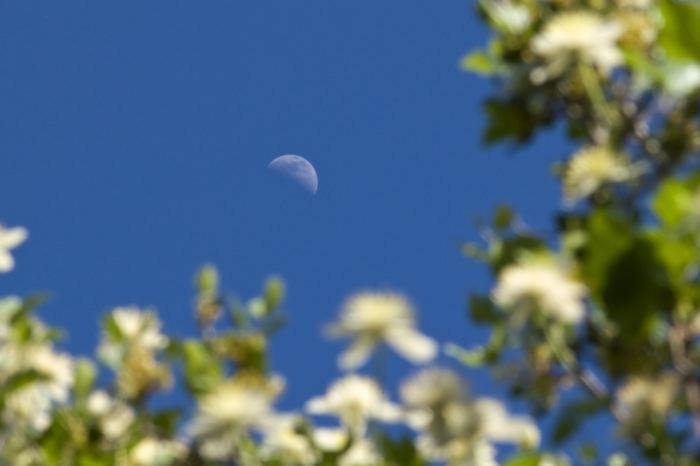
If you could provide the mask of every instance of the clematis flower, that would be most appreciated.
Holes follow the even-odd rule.
[[[343,306],[339,320],[328,328],[329,335],[336,337],[349,337],[354,340],[349,349],[342,354],[339,360],[340,367],[345,370],[356,369],[364,364],[378,345],[385,343],[411,362],[424,363],[434,358],[437,352],[437,346],[433,340],[415,330],[414,310],[408,300],[402,295],[386,292],[365,292],[351,297]]]
[[[368,421],[372,419],[387,422],[395,422],[400,420],[401,414],[400,408],[388,400],[376,382],[368,377],[356,375],[349,375],[333,383],[324,396],[312,398],[306,405],[307,413],[319,415],[333,415],[339,417],[345,426],[349,428],[357,437],[361,437],[365,432]]]
[[[496,304],[511,312],[519,314],[519,318],[528,317],[531,312],[538,311],[559,322],[573,324],[580,322],[584,316],[584,307],[582,299],[587,295],[585,286],[571,278],[560,266],[553,262],[541,261],[533,261],[507,266],[500,274],[496,288],[492,291],[492,298]]]
[[[575,153],[569,162],[564,175],[564,192],[567,202],[573,202],[591,195],[605,184],[623,182],[631,179],[638,175],[640,170],[634,167],[627,158],[604,147],[585,147]]]
[[[608,75],[612,69],[622,63],[623,56],[616,43],[625,30],[620,23],[602,17],[595,13],[588,11],[558,13],[548,21],[541,32],[533,38],[531,45],[533,52],[544,60],[544,66],[536,69],[532,74],[532,80],[537,84],[549,79],[557,77],[570,65],[572,58],[596,67],[604,75]]]
[[[189,432],[199,444],[201,452],[206,459],[219,460],[230,459],[238,450],[242,438],[249,433],[250,429],[264,425],[273,414],[272,406],[275,396],[266,382],[262,384],[237,380],[231,380],[222,383],[209,393],[201,397],[198,404],[198,413],[188,428]]]
[[[529,418],[510,415],[499,401],[490,398],[474,399],[470,397],[465,385],[459,376],[450,370],[438,368],[430,368],[420,372],[401,385],[401,396],[406,406],[406,417],[408,425],[419,433],[416,444],[425,457],[432,461],[445,461],[451,464],[458,464],[488,466],[497,466],[495,443],[510,443],[533,447],[539,443],[539,432],[534,424]]]

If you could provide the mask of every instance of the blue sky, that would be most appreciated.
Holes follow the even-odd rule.
[[[285,403],[296,404],[322,390],[337,373],[335,359],[343,344],[325,342],[319,329],[333,319],[343,299],[357,290],[387,288],[407,292],[420,311],[421,328],[436,338],[469,346],[482,336],[465,319],[464,304],[468,291],[488,289],[486,268],[459,255],[459,241],[477,238],[472,219],[488,215],[498,202],[511,201],[533,227],[548,229],[559,192],[546,167],[566,149],[551,137],[517,153],[509,148],[484,149],[479,142],[484,120],[479,106],[491,84],[457,69],[459,57],[487,41],[488,31],[478,22],[469,0],[343,0],[250,0],[194,2],[168,0],[107,2],[38,0],[0,3],[0,220],[9,225],[25,225],[31,239],[16,252],[17,269],[0,279],[0,294],[51,291],[51,301],[40,310],[43,317],[71,334],[64,344],[74,352],[90,354],[97,342],[98,319],[110,307],[132,304],[157,307],[170,333],[184,335],[193,333],[191,276],[199,265],[211,261],[220,268],[226,288],[248,298],[256,294],[266,276],[280,274],[290,288],[286,308],[291,322],[273,342],[274,368],[288,377],[289,391]],[[270,172],[266,166],[275,156],[297,152],[315,164],[320,180],[316,197]],[[398,378],[408,367],[392,357],[392,374]]]

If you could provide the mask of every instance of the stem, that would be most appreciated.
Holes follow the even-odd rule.
[[[614,109],[610,106],[598,78],[592,68],[579,61],[578,67],[578,71],[584,88],[593,107],[594,113],[598,115],[605,124],[606,128],[604,128],[599,125],[589,130],[591,138],[595,144],[600,144],[606,143],[610,135],[610,129],[613,128],[618,118],[618,116]]]

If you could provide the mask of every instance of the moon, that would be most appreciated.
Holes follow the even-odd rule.
[[[301,156],[288,154],[277,157],[269,163],[268,168],[272,169],[289,177],[298,183],[308,191],[315,195],[318,188],[318,176],[316,170],[310,162]]]

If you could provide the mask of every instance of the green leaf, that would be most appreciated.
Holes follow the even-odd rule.
[[[584,250],[583,265],[583,272],[587,282],[594,295],[602,301],[602,290],[606,283],[607,271],[617,259],[629,246],[633,240],[632,227],[626,221],[609,215],[607,211],[601,209],[593,212],[587,221],[587,245]]]
[[[284,300],[286,292],[286,288],[283,280],[277,277],[271,277],[266,280],[264,290],[264,299],[268,312],[271,312],[278,308]]]
[[[188,340],[183,343],[181,347],[182,354],[184,361],[184,369],[185,380],[188,387],[194,394],[200,394],[208,391],[221,381],[224,375],[222,366],[220,360],[213,355],[207,348],[203,342],[195,340]]]
[[[97,376],[97,370],[93,362],[86,358],[81,358],[76,361],[75,368],[75,376],[74,393],[78,399],[82,399],[86,398],[92,389]]]
[[[603,299],[607,315],[618,325],[622,339],[635,340],[646,337],[651,330],[655,318],[659,313],[672,307],[672,297],[668,281],[668,276],[663,264],[658,258],[652,244],[648,240],[638,239],[613,263],[607,272],[607,281],[602,292]]]
[[[209,263],[200,268],[195,277],[195,285],[199,294],[201,295],[212,296],[218,294],[219,282],[219,276],[217,268]]]
[[[547,252],[546,246],[541,239],[531,235],[521,234],[510,238],[492,241],[489,252],[491,265],[495,274],[497,274],[505,267],[515,262],[526,254],[535,254]]]
[[[664,27],[660,32],[658,41],[668,56],[672,58],[685,59],[700,61],[700,28],[697,27],[700,22],[700,7],[695,1],[661,0],[660,4]]]
[[[498,361],[502,351],[506,343],[508,334],[505,325],[501,324],[497,324],[493,326],[491,335],[489,341],[485,346],[481,346],[471,349],[465,349],[453,343],[448,343],[444,349],[445,354],[456,359],[468,367],[480,367],[486,364],[492,364]]]
[[[461,59],[460,63],[460,67],[466,71],[470,71],[483,76],[491,76],[497,73],[498,69],[498,65],[489,53],[481,50],[477,50],[470,53]]]
[[[485,364],[487,357],[487,349],[481,346],[468,350],[451,343],[445,345],[444,350],[445,354],[456,359],[467,367],[481,367]]]
[[[49,378],[46,374],[34,369],[25,369],[14,374],[8,378],[2,386],[0,386],[0,392],[4,398],[5,397],[34,383],[49,380]]]
[[[660,187],[652,202],[652,208],[665,227],[673,229],[683,227],[687,222],[689,214],[697,205],[700,200],[700,176],[696,175],[686,180],[670,179],[664,182]]]
[[[632,224],[601,209],[594,212],[590,217],[587,228],[587,244],[584,249],[582,270],[593,296],[602,306],[605,313],[620,329],[620,337],[629,341],[635,341],[648,335],[652,328],[656,315],[671,306],[673,301],[668,274],[651,241],[635,233]]]
[[[154,426],[158,427],[161,434],[173,435],[176,432],[177,426],[181,416],[180,410],[176,409],[168,409],[159,411],[153,414],[151,418],[151,421]]]
[[[484,143],[491,144],[505,140],[511,139],[515,142],[520,143],[526,142],[532,137],[537,126],[537,118],[527,111],[527,107],[524,102],[506,101],[502,101],[494,99],[489,99],[484,104],[484,110],[487,116],[488,123],[483,136]]]
[[[501,318],[501,314],[494,304],[489,298],[474,294],[470,294],[468,305],[471,317],[474,322],[485,324],[498,322]]]
[[[519,454],[511,458],[503,464],[505,466],[538,466],[540,463],[541,455],[537,453],[522,453],[524,454]]]
[[[377,441],[378,446],[384,460],[384,464],[388,466],[425,466],[426,462],[421,457],[417,450],[411,437],[404,437],[400,439],[393,439],[386,435],[380,435]]]
[[[515,215],[512,209],[507,205],[499,205],[496,209],[493,218],[492,222],[492,226],[496,229],[501,230],[505,229],[510,228],[514,220]]]
[[[124,340],[124,336],[112,313],[109,313],[104,317],[102,325],[108,340],[114,342],[121,342]]]
[[[67,447],[71,442],[70,434],[67,429],[68,421],[64,413],[59,412],[55,416],[52,423],[40,439],[40,444],[49,465],[58,465],[66,463],[66,453],[69,451]]]

